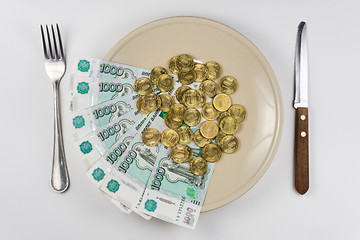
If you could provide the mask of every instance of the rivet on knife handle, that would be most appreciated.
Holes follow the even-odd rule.
[[[308,127],[308,108],[302,108],[300,107],[296,109],[295,136],[295,158],[296,156],[295,165],[295,186],[297,190],[300,194],[305,194],[309,188],[309,159],[308,138],[309,134]]]

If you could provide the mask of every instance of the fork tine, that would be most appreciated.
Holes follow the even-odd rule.
[[[61,37],[59,28],[58,24],[56,24],[58,36],[59,45],[60,53],[60,59],[63,59],[64,57],[63,47]]]
[[[57,48],[57,44],[54,31],[53,25],[51,23],[51,30],[53,38],[54,50],[54,55],[55,59],[59,59],[59,56]]]
[[[53,51],[50,38],[49,30],[47,25],[46,24],[46,29],[48,42],[49,50],[49,58],[53,59],[54,58]]]
[[[46,59],[49,59],[48,52],[46,46],[44,33],[42,25],[40,25],[41,29],[42,41],[43,46],[44,56]]]

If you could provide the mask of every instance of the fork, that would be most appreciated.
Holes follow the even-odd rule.
[[[48,26],[46,24],[46,39],[45,36],[43,26],[40,24],[45,63],[45,68],[46,72],[53,84],[54,100],[54,137],[53,156],[51,180],[51,186],[55,192],[61,193],[67,190],[70,184],[64,149],[61,122],[59,91],[60,82],[66,70],[66,66],[60,32],[58,24],[56,24],[57,36],[57,41],[53,25],[51,25],[52,39],[50,35]]]

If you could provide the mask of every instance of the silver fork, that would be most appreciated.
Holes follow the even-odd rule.
[[[51,181],[51,185],[54,191],[61,193],[67,190],[70,184],[64,149],[62,132],[61,121],[59,91],[60,81],[65,72],[66,68],[62,43],[58,24],[56,24],[57,36],[57,41],[53,25],[51,24],[52,40],[50,35],[48,26],[46,24],[46,33],[47,37],[45,38],[44,30],[42,25],[40,26],[45,60],[45,69],[47,74],[53,83],[54,99],[54,136],[53,157]]]

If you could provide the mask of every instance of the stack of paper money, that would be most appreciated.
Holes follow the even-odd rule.
[[[150,70],[96,59],[82,59],[77,62],[76,72],[72,77],[72,97],[71,108],[73,112],[72,122],[76,149],[79,153],[87,169],[87,175],[98,189],[108,196],[115,205],[122,211],[128,214],[134,212],[147,219],[153,216],[172,223],[194,229],[198,220],[215,163],[210,163],[206,175],[196,176],[190,172],[188,163],[176,163],[169,158],[170,149],[160,143],[152,147],[144,145],[141,138],[143,131],[149,128],[155,128],[161,132],[167,128],[163,118],[165,114],[158,110],[148,114],[141,114],[136,107],[136,101],[140,96],[134,90],[134,82],[141,77],[149,77]],[[168,93],[174,96],[175,90],[182,84],[177,81],[176,75],[172,75],[175,81],[175,87]],[[200,155],[200,148],[192,144],[194,156]],[[159,95],[160,91],[154,87],[153,92]],[[197,88],[196,82],[192,88]],[[192,128],[195,132],[197,126]]]

